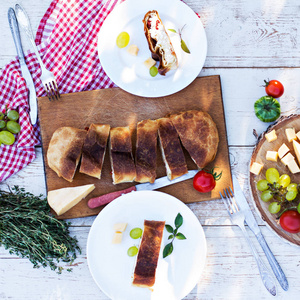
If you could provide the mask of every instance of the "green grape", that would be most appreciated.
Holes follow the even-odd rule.
[[[138,248],[135,246],[133,246],[129,248],[127,252],[128,256],[132,257],[136,255],[137,255],[138,251]]]
[[[5,128],[6,124],[6,122],[4,120],[0,120],[0,129],[1,129]]]
[[[270,213],[275,214],[279,212],[281,208],[281,205],[280,204],[276,202],[272,202],[269,206],[268,209]]]
[[[266,202],[270,201],[273,197],[272,192],[270,190],[266,190],[262,192],[261,195],[261,200],[265,202]]]
[[[16,134],[20,132],[21,128],[19,124],[17,122],[13,121],[8,121],[7,124],[7,130],[14,134]]]
[[[269,188],[268,183],[268,181],[264,179],[260,180],[257,182],[257,189],[260,191],[264,191],[268,189]]]
[[[19,116],[19,113],[18,112],[14,110],[9,110],[11,111],[8,111],[7,115],[8,119],[13,120],[11,121],[15,121],[18,120]]]
[[[133,228],[130,232],[130,236],[131,238],[136,239],[140,238],[142,235],[142,229],[140,228]]]
[[[0,142],[1,142],[6,145],[11,145],[15,142],[15,138],[13,134],[11,132],[7,131],[1,131],[0,134]]]
[[[158,70],[156,66],[152,66],[149,71],[151,76],[154,77],[158,74]]]
[[[298,213],[300,213],[300,201],[298,205],[297,208]]]
[[[284,188],[288,186],[290,184],[291,180],[290,176],[286,174],[284,174],[280,176],[279,179],[278,183]]]
[[[297,185],[296,183],[292,183],[287,186],[287,191],[297,191],[298,190]]]
[[[298,193],[296,192],[298,191],[290,190],[292,191],[288,191],[285,196],[286,200],[291,201],[295,199]]]
[[[116,40],[116,43],[119,48],[123,48],[127,46],[129,42],[130,38],[129,34],[126,32],[121,32],[118,36]]]
[[[4,115],[1,111],[0,113],[0,120],[3,120],[4,116]]]
[[[267,168],[266,174],[266,178],[269,182],[270,183],[275,183],[273,182],[277,183],[279,180],[280,175],[279,174],[278,170],[274,168],[269,168],[268,170]]]

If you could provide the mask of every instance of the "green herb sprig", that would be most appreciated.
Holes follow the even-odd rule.
[[[0,245],[9,250],[9,254],[15,254],[23,258],[28,258],[33,264],[33,268],[45,267],[49,266],[51,270],[55,270],[60,274],[64,268],[57,265],[58,262],[63,261],[71,264],[76,258],[76,252],[81,252],[76,238],[70,236],[69,228],[70,223],[65,221],[56,219],[51,213],[46,199],[41,196],[36,196],[27,192],[22,188],[15,186],[9,191],[4,191],[0,190]],[[73,270],[68,268],[67,271]]]
[[[163,253],[163,258],[164,258],[170,255],[173,251],[173,242],[175,238],[182,240],[186,239],[186,238],[182,233],[178,232],[178,229],[182,226],[183,222],[183,218],[181,214],[179,212],[176,217],[174,222],[175,226],[175,230],[171,225],[166,224],[165,227],[168,232],[171,233],[168,238],[169,241],[171,238],[171,242],[167,244],[164,248]]]
[[[181,47],[183,51],[189,54],[191,53],[189,49],[186,44],[182,38],[182,33],[185,26],[185,25],[180,29],[178,29],[178,34],[177,31],[174,29],[167,29],[170,31],[179,35],[181,43]]]

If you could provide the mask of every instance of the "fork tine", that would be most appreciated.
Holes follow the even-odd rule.
[[[54,79],[53,84],[54,85],[57,97],[60,98],[60,95],[58,87],[56,82]]]
[[[220,191],[220,195],[227,210],[229,215],[231,215],[232,211],[230,207],[228,202],[229,202],[227,198],[227,196],[225,191],[223,188],[224,196],[225,194],[224,198],[222,194]]]
[[[58,95],[57,97],[56,91],[54,85],[52,81],[51,81],[47,84],[50,86],[52,97],[54,100],[58,100]]]
[[[50,102],[51,100],[51,96],[48,90],[48,88],[46,84],[44,84],[44,88],[47,94],[47,96],[49,100]]]

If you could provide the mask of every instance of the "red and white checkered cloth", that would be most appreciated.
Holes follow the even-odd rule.
[[[37,31],[36,40],[40,54],[46,67],[54,73],[61,94],[75,92],[106,88],[115,87],[115,85],[107,76],[100,64],[97,51],[97,35],[105,19],[117,4],[125,0],[53,0],[41,21]],[[0,75],[0,112],[4,112],[6,106],[10,109],[18,109],[20,116],[21,131],[18,135],[17,140],[12,146],[0,145],[0,182],[22,169],[35,159],[35,146],[40,143],[40,134],[38,122],[34,127],[30,124],[27,87],[25,81],[22,77],[19,62],[17,58],[2,69]],[[38,97],[46,95],[40,79],[41,71],[36,56],[29,51],[26,56],[26,62],[33,79]]]
[[[106,1],[100,0],[53,0],[50,6],[41,21],[37,31],[36,40],[39,50],[46,67],[54,73],[61,93],[67,93],[113,87],[114,83],[109,79],[101,67],[97,52],[97,35],[106,17],[119,1],[115,0]],[[22,128],[15,144],[8,146],[1,144],[0,149],[0,182],[22,169],[35,159],[35,151],[34,147],[40,143],[39,124],[31,126],[28,111],[28,94],[25,81],[22,77],[19,62],[17,58],[2,69],[0,75],[0,111],[4,112],[7,105],[9,109],[17,109],[20,115],[19,122]],[[35,54],[28,52],[26,56],[26,62],[34,80],[37,96],[46,96],[45,92],[40,79],[41,72]]]

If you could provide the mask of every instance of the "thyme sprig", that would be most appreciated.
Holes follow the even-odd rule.
[[[51,213],[47,201],[42,195],[36,196],[27,192],[22,188],[15,186],[9,191],[4,191],[0,190],[0,245],[9,250],[9,254],[15,254],[23,258],[28,258],[33,264],[33,268],[45,267],[49,266],[51,270],[55,270],[60,274],[64,268],[56,264],[62,261],[71,264],[76,258],[76,252],[81,253],[76,237],[71,237],[69,230],[70,222],[56,219]],[[72,271],[69,267],[66,271]]]

